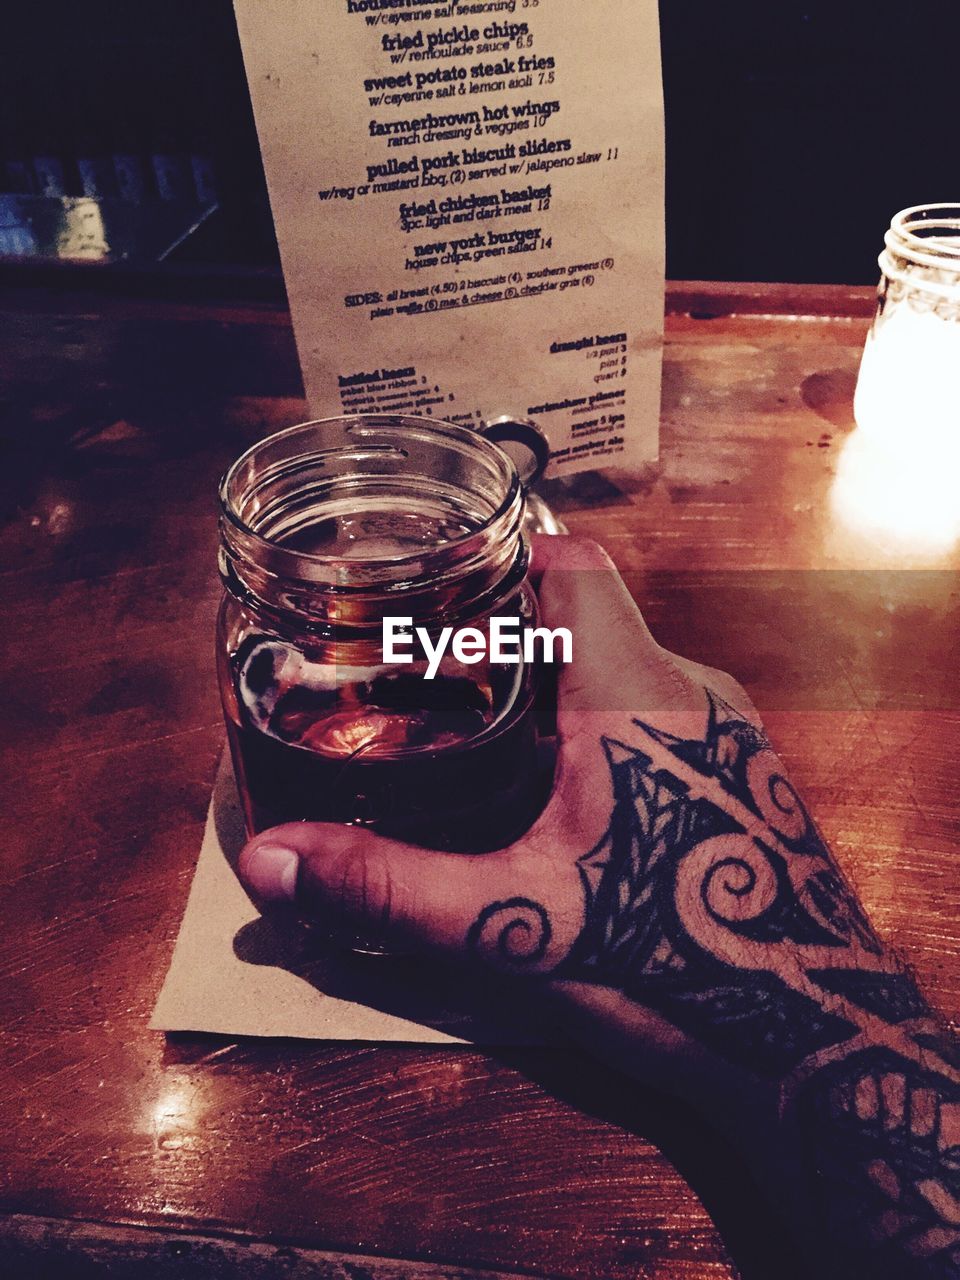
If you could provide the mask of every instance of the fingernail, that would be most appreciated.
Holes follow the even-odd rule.
[[[295,896],[299,862],[298,854],[288,848],[272,845],[259,845],[241,859],[241,872],[248,885],[261,897],[268,900],[294,901]]]

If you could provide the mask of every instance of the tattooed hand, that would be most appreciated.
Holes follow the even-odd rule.
[[[301,824],[274,829],[251,840],[241,859],[241,874],[260,900],[297,898],[423,949],[487,965],[516,979],[540,1003],[552,999],[570,1029],[620,1065],[683,1089],[739,1136],[820,1247],[814,1273],[861,1277],[960,1277],[960,1058],[895,956],[879,941],[773,751],[745,692],[726,675],[673,656],[657,646],[613,566],[598,547],[566,538],[538,541],[543,611],[548,624],[573,630],[576,661],[559,676],[557,780],[549,806],[523,840],[499,853],[473,857],[428,852],[346,828]]]

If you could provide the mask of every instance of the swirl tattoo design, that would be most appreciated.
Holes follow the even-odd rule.
[[[538,963],[546,953],[552,934],[548,913],[543,906],[528,899],[518,897],[486,907],[471,927],[468,937],[468,948],[498,967],[510,969]]]

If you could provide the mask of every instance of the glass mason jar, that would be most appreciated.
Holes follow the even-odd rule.
[[[448,647],[432,680],[417,645],[405,647],[414,662],[388,665],[383,655],[383,618],[404,618],[427,630],[434,646],[442,628],[471,626],[488,635],[491,616],[518,618],[520,628],[538,625],[538,606],[527,576],[523,489],[514,464],[496,444],[466,428],[426,418],[366,415],[305,423],[254,444],[229,470],[221,483],[219,568],[225,591],[218,622],[219,677],[231,752],[249,833],[294,819],[370,825],[397,838],[444,849],[478,853],[508,844],[530,824],[543,801],[545,785],[538,768],[537,677],[533,664],[490,661],[461,662]]]
[[[863,436],[891,453],[918,460],[933,455],[941,465],[960,459],[960,206],[937,204],[906,209],[893,218],[879,262],[882,274],[876,315],[865,345],[855,397],[854,414]]]

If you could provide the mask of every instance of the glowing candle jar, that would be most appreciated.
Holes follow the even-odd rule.
[[[879,262],[882,272],[877,313],[865,345],[853,411],[864,440],[911,465],[934,462],[946,478],[946,469],[960,462],[960,205],[940,204],[914,207],[898,214],[892,221]],[[956,488],[956,477],[950,476],[950,485]]]

